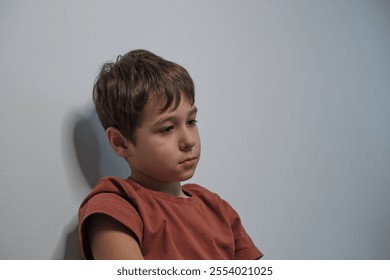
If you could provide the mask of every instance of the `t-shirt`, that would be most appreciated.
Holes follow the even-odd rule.
[[[178,197],[145,188],[130,178],[124,180],[114,177],[104,177],[81,204],[79,211],[79,240],[83,255],[87,259],[93,259],[85,228],[86,220],[92,215],[98,213],[108,215],[132,231],[137,240],[144,259],[168,259],[172,260],[189,259],[257,259],[263,256],[254,244],[243,227],[239,216],[233,208],[216,194],[196,184],[189,184],[182,186],[183,191],[189,198]]]

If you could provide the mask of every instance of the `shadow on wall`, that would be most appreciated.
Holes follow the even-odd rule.
[[[72,143],[67,143],[67,146],[71,146],[74,150],[74,157],[68,159],[73,165],[79,168],[79,170],[89,186],[88,192],[92,189],[101,178],[105,176],[116,176],[124,178],[128,177],[130,174],[129,168],[126,162],[118,157],[113,151],[106,138],[104,130],[101,125],[97,115],[93,107],[89,106],[84,112],[74,111],[69,117],[70,121],[69,125],[70,133],[73,133]],[[66,235],[64,259],[81,259],[82,257],[79,249],[78,240],[78,226],[76,217],[66,229]],[[73,190],[80,193],[80,188]],[[78,186],[77,181],[74,185]],[[66,139],[72,139],[70,137]]]
[[[101,125],[97,115],[94,109],[90,108],[87,115],[79,117],[74,124],[73,139],[74,146],[78,163],[81,171],[91,188],[104,176],[108,176],[129,177],[129,168],[126,162],[118,157],[113,151],[106,137],[104,130]]]

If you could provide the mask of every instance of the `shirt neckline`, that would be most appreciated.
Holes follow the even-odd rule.
[[[184,193],[190,197],[184,198],[186,197],[179,197],[165,193],[160,191],[152,190],[142,186],[142,185],[137,182],[130,177],[128,177],[125,181],[134,187],[135,186],[151,196],[158,199],[162,199],[171,203],[180,204],[185,204],[189,205],[192,204],[196,204],[198,201],[198,197],[193,193],[185,187],[189,186],[193,184],[186,184],[181,186]]]

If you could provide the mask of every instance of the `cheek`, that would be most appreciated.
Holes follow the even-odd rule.
[[[195,136],[194,136],[197,142],[197,143],[199,146],[199,148],[201,144],[200,135],[198,129],[196,129],[195,134]]]
[[[170,158],[173,156],[172,149],[172,143],[169,141],[164,140],[162,141],[158,140],[158,141],[149,142],[145,144],[142,149],[142,153],[140,154],[144,159],[150,163],[152,162],[157,163],[161,163]]]

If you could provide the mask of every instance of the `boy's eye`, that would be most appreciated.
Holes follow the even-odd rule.
[[[186,123],[190,126],[192,126],[197,125],[195,124],[199,121],[195,120],[190,120]]]
[[[166,134],[172,131],[174,127],[172,126],[167,126],[169,127],[165,127],[160,130],[161,133]]]

